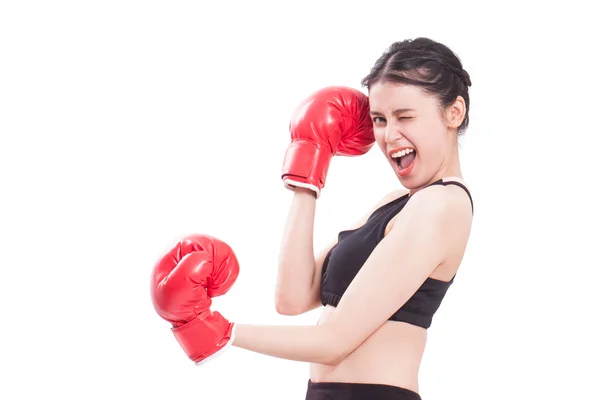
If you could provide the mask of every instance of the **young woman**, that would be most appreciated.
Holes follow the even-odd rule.
[[[470,233],[473,206],[470,194],[462,179],[457,140],[468,126],[470,79],[457,56],[444,45],[425,38],[396,42],[381,56],[363,82],[369,93],[368,97],[353,89],[336,87],[320,90],[300,105],[291,123],[292,141],[285,155],[283,181],[294,193],[281,249],[276,300],[276,308],[281,314],[297,315],[324,305],[322,316],[316,326],[262,326],[232,323],[216,312],[210,311],[210,297],[226,292],[235,280],[239,268],[232,250],[218,239],[202,235],[187,237],[157,264],[153,285],[155,306],[162,316],[173,323],[176,338],[193,361],[202,362],[230,345],[277,357],[311,363],[306,399],[420,399],[418,377],[428,328],[461,263]],[[375,141],[397,176],[402,188],[389,193],[315,256],[313,249],[313,230],[315,211],[320,191],[324,188],[328,165],[334,154],[359,155],[368,151]],[[195,290],[199,284],[208,287],[208,292]]]

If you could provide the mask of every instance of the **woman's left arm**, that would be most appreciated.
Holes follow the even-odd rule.
[[[394,223],[393,227],[375,249],[350,285],[336,308],[324,324],[313,326],[273,326],[237,324],[233,346],[284,359],[331,365],[336,365],[353,351],[393,315],[415,292],[445,258],[455,242],[456,233],[469,220],[470,210],[465,207],[464,199],[454,190],[447,190],[441,185],[414,194]]]

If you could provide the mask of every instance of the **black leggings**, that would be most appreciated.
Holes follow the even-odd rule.
[[[370,399],[385,400],[421,400],[420,395],[412,390],[395,386],[379,384],[326,382],[316,383],[309,380],[305,400],[366,400]]]

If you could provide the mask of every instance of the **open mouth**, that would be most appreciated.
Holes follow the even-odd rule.
[[[408,174],[412,169],[416,156],[416,150],[412,148],[405,148],[391,154],[392,159],[396,162],[398,173],[402,176]]]

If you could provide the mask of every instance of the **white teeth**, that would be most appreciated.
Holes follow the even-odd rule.
[[[410,153],[414,151],[414,149],[410,148],[406,149],[404,149],[395,153],[394,153],[390,156],[393,158],[398,158]]]

